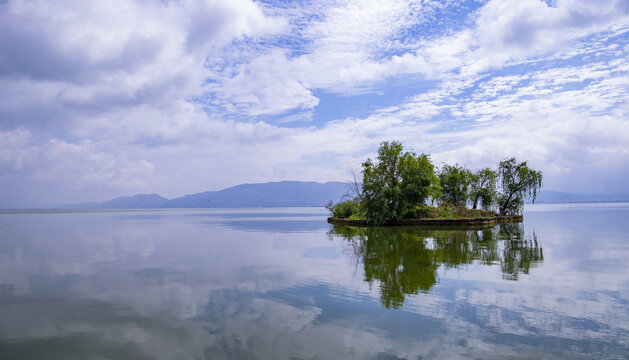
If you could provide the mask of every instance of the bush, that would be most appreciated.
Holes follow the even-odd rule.
[[[361,210],[360,203],[354,200],[349,200],[334,204],[331,201],[326,207],[331,213],[332,217],[342,219],[360,219],[365,218],[361,214]]]
[[[464,206],[457,206],[455,210],[456,217],[461,218],[471,218],[488,217],[492,217],[496,215],[492,212],[493,211],[482,209],[469,209]]]
[[[415,219],[430,218],[434,218],[438,217],[437,210],[435,207],[423,204],[414,207],[404,214],[404,219]]]
[[[467,218],[490,217],[495,216],[494,212],[477,209],[468,209],[464,206],[460,205],[457,206],[450,204],[443,203],[436,207],[428,205],[419,205],[408,211],[404,215],[404,219],[421,219],[452,218]]]
[[[456,218],[460,217],[458,215],[457,208],[455,205],[444,203],[443,203],[436,207],[437,218]]]

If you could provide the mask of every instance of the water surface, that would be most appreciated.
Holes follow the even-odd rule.
[[[535,205],[526,207],[524,224],[509,224],[481,230],[393,229],[334,227],[326,223],[327,210],[318,208],[223,209],[83,212],[44,212],[0,213],[0,358],[5,359],[205,359],[442,359],[629,358],[629,246],[628,233],[629,203],[614,204]]]

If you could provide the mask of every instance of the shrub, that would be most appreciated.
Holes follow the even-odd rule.
[[[457,209],[455,205],[450,204],[446,203],[443,203],[434,209],[436,209],[437,218],[455,218],[459,217],[457,214]]]
[[[361,210],[360,203],[354,200],[348,200],[334,204],[331,201],[326,207],[331,213],[332,217],[342,219],[361,219]]]
[[[422,204],[423,205],[418,205],[414,207],[405,213],[404,216],[405,219],[417,219],[430,218],[434,218],[438,217],[437,209],[433,206]]]

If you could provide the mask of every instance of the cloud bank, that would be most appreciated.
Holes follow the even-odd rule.
[[[240,183],[285,180],[342,181],[385,140],[398,139],[417,152],[431,153],[435,162],[457,162],[471,167],[492,166],[505,156],[515,156],[544,171],[546,188],[561,191],[600,193],[622,192],[629,167],[629,6],[623,1],[387,1],[261,2],[249,1],[10,1],[0,2],[0,152],[0,207],[47,206],[65,202],[94,201],[141,192],[157,192],[168,197],[226,187]]]

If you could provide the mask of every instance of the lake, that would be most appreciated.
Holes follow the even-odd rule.
[[[211,209],[0,213],[0,359],[529,359],[629,359],[629,203],[602,204],[526,205],[523,224],[508,224],[480,230],[451,230],[404,228],[362,228],[334,227],[326,223],[327,210],[320,208]]]

